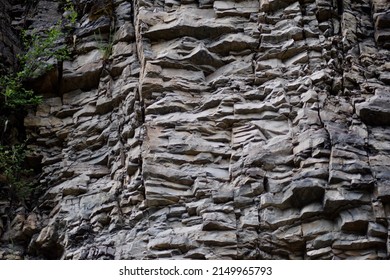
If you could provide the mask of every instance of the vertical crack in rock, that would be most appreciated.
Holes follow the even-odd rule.
[[[337,3],[337,7],[338,15],[342,16],[340,15],[342,15],[344,11],[344,7],[343,2],[345,0],[338,0],[336,1]]]

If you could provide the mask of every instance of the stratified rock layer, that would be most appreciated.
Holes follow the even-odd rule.
[[[25,257],[76,259],[341,259],[385,259],[390,257],[389,221],[390,213],[390,131],[390,109],[389,2],[380,0],[342,1],[307,0],[303,1],[260,0],[232,1],[134,1],[115,0],[111,1],[80,1],[79,23],[72,36],[75,59],[64,63],[58,92],[46,92],[45,102],[27,116],[25,122],[35,153],[29,160],[42,164],[41,184],[47,188],[39,206],[31,212],[17,215],[12,223],[4,226],[3,242],[19,240]],[[36,19],[49,5],[55,5],[57,1],[39,1]],[[7,249],[2,249],[0,257],[7,258]]]
[[[20,43],[18,38],[11,26],[11,16],[9,12],[11,10],[11,6],[8,0],[0,0],[0,75],[6,74],[8,72],[13,70],[17,63],[16,59],[16,55],[20,52]]]

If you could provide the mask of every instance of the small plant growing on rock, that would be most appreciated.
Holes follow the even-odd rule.
[[[64,60],[69,58],[69,52],[67,46],[57,46],[57,43],[64,35],[61,29],[61,20],[56,25],[47,30],[42,36],[33,31],[28,37],[25,31],[22,35],[23,43],[28,51],[24,54],[19,56],[21,66],[19,71],[0,78],[0,91],[3,96],[4,102],[4,106],[7,108],[12,108],[21,107],[39,104],[41,101],[41,97],[35,95],[32,90],[26,89],[24,85],[27,81],[37,78],[52,68],[55,62]]]
[[[33,106],[38,104],[42,101],[42,97],[37,95],[30,89],[26,87],[29,82],[43,75],[55,65],[64,60],[69,58],[69,51],[66,45],[58,45],[64,39],[65,35],[62,31],[62,21],[58,21],[57,24],[40,34],[33,30],[28,34],[24,31],[22,34],[23,43],[27,52],[19,56],[19,67],[18,71],[0,77],[0,109],[1,115],[7,116],[23,113],[28,106]],[[30,180],[32,173],[24,167],[26,151],[25,145],[18,144],[18,141],[9,141],[7,145],[3,145],[3,139],[4,133],[7,133],[5,124],[2,134],[0,145],[0,187],[8,193],[11,200],[23,201],[30,197],[33,189],[32,184]],[[69,20],[72,22],[77,16],[72,9]]]
[[[10,196],[17,200],[22,201],[28,198],[31,194],[33,189],[32,184],[27,178],[31,175],[31,170],[26,170],[23,166],[25,159],[26,153],[26,149],[24,145],[4,146],[0,145],[0,184],[8,185],[10,192]]]
[[[100,32],[100,30],[98,35],[94,34],[95,35],[95,39],[98,43],[98,47],[103,56],[103,60],[106,61],[107,61],[112,53],[113,43],[113,35],[111,30],[110,28],[110,33],[109,33],[107,42],[104,42],[104,38]]]
[[[74,5],[72,1],[70,0],[66,0],[66,2],[64,5],[64,12],[63,16],[67,19],[68,19],[71,24],[74,25],[76,24],[78,16],[78,14]]]
[[[23,79],[33,79],[42,75],[53,67],[53,60],[58,61],[62,61],[69,58],[69,49],[64,45],[58,47],[57,42],[65,35],[61,30],[62,21],[59,21],[56,25],[47,30],[43,35],[39,35],[34,32],[30,35],[30,39],[27,39],[26,33],[23,36],[24,46],[29,49],[24,55],[20,56],[20,60],[23,66],[21,71],[17,74]]]
[[[0,88],[3,88],[2,92],[4,105],[3,106],[7,108],[14,109],[27,106],[34,105],[41,103],[42,97],[34,94],[33,90],[28,90],[23,87],[22,80],[17,76],[6,76],[0,78]]]

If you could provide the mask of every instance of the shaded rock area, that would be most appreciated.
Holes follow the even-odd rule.
[[[389,223],[390,211],[390,109],[389,2],[381,0],[341,1],[308,0],[304,1],[258,0],[233,1],[149,0],[130,1],[120,0],[93,1],[81,0],[77,4],[78,18],[68,43],[74,54],[73,60],[64,61],[57,92],[45,92],[45,101],[29,113],[24,122],[34,152],[29,158],[43,166],[39,181],[46,191],[35,209],[21,211],[9,220],[0,221],[0,258],[109,259],[390,259]],[[47,5],[58,5],[59,1],[39,1],[32,28],[38,28],[61,16],[59,8],[53,17],[45,17]]]
[[[20,41],[17,35],[11,26],[12,16],[9,12],[12,7],[8,0],[1,0],[0,3],[0,70],[0,74],[3,75],[7,73],[8,71],[12,71],[17,65],[16,55],[20,52]]]

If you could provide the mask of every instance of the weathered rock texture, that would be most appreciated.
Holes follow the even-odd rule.
[[[45,102],[27,116],[25,122],[35,153],[30,159],[42,165],[41,183],[47,190],[35,210],[18,214],[11,223],[4,223],[0,259],[12,255],[8,243],[19,244],[22,258],[97,259],[150,259],[154,258],[227,259],[388,259],[390,255],[389,223],[390,213],[390,55],[390,3],[385,0],[334,1],[312,0],[259,0],[233,1],[195,0],[81,1],[79,5],[79,22],[71,37],[75,60],[64,62],[58,92],[47,91]],[[34,23],[41,26],[57,17],[47,13],[56,9],[57,1],[39,1]]]
[[[11,10],[11,6],[8,0],[0,0],[0,74],[2,75],[10,71],[17,65],[16,56],[20,51],[20,44],[19,39],[11,27],[11,16],[9,12]]]

